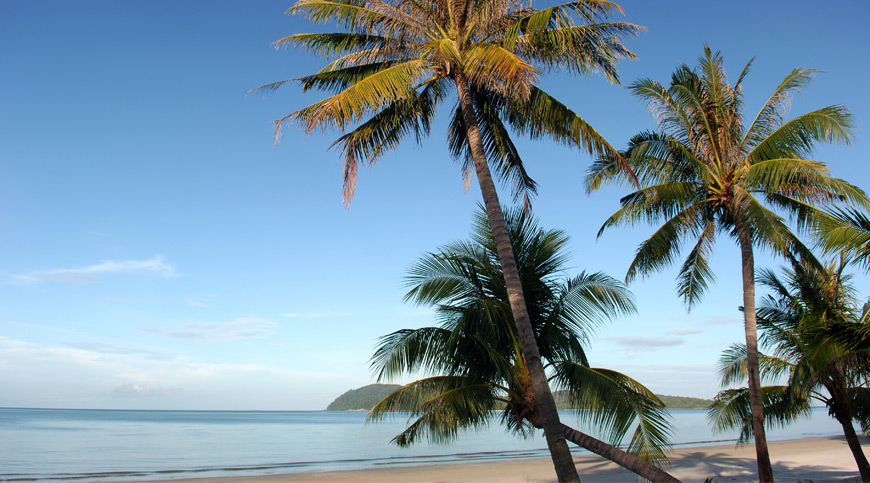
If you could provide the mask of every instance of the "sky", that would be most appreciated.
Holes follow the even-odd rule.
[[[322,98],[289,83],[269,98],[245,93],[260,85],[313,73],[325,62],[296,50],[276,50],[271,43],[285,35],[316,30],[302,17],[282,15],[291,1],[45,1],[7,0],[0,3],[0,388],[0,407],[270,410],[320,410],[346,390],[375,382],[367,364],[378,338],[398,329],[427,326],[435,321],[429,308],[403,303],[405,272],[421,254],[467,236],[480,196],[474,183],[466,193],[459,167],[446,153],[444,113],[420,146],[410,141],[360,173],[356,196],[347,210],[341,202],[341,164],[337,153],[328,149],[340,132],[306,133],[291,125],[274,146],[271,121]],[[756,59],[744,86],[746,115],[752,117],[783,77],[797,66],[821,69],[814,85],[793,100],[792,115],[842,103],[856,115],[858,125],[852,146],[823,146],[814,153],[836,175],[870,191],[870,147],[866,19],[870,17],[867,1],[737,0],[718,10],[715,2],[625,0],[625,20],[647,27],[627,45],[639,58],[618,66],[623,86],[609,84],[602,76],[577,77],[548,73],[540,85],[577,112],[618,148],[635,133],[656,127],[651,115],[624,87],[642,76],[666,83],[678,64],[695,65],[705,43],[720,51],[733,78],[752,57]],[[717,280],[701,303],[689,313],[676,295],[674,268],[631,283],[640,313],[601,326],[588,349],[591,364],[623,371],[659,394],[712,397],[719,389],[715,366],[722,349],[743,340],[739,252],[729,238],[721,238],[712,264]],[[529,172],[541,187],[532,207],[542,226],[565,230],[571,237],[568,275],[598,270],[622,279],[638,244],[651,233],[651,227],[617,228],[595,235],[627,189],[614,186],[587,197],[583,181],[591,156],[549,142],[517,141]],[[869,277],[862,273],[855,279],[862,296],[870,296]],[[757,266],[775,268],[782,262],[759,253]]]

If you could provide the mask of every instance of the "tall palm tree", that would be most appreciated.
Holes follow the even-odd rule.
[[[863,482],[870,481],[870,466],[859,441],[852,420],[858,420],[866,432],[870,423],[870,389],[867,384],[870,373],[870,349],[850,347],[840,343],[828,333],[831,327],[867,328],[870,323],[865,317],[870,305],[860,308],[849,280],[850,276],[844,274],[846,264],[842,258],[838,264],[829,264],[820,270],[817,263],[792,259],[793,269],[785,271],[782,279],[770,270],[761,271],[758,282],[773,292],[760,303],[757,313],[759,325],[762,331],[761,343],[772,355],[760,355],[761,378],[771,380],[787,378],[786,385],[761,387],[765,402],[765,418],[769,424],[786,425],[809,413],[811,400],[820,401],[828,407],[829,414],[840,423]],[[746,441],[753,433],[746,388],[724,390],[717,395],[709,416],[716,429],[741,429],[740,440]],[[727,386],[746,383],[746,346],[736,345],[724,353],[721,360],[722,385]]]
[[[528,365],[520,349],[495,242],[486,213],[478,213],[471,240],[453,243],[423,257],[410,270],[406,300],[435,308],[438,326],[399,330],[382,338],[373,358],[372,366],[380,380],[422,373],[428,376],[399,388],[373,408],[368,419],[379,420],[403,411],[410,415],[410,425],[393,440],[403,447],[423,438],[443,443],[457,437],[460,430],[482,426],[499,417],[509,430],[529,437],[542,425],[537,395],[531,387]],[[566,426],[565,434],[573,441],[654,481],[676,481],[669,475],[651,463],[664,464],[669,431],[667,417],[660,400],[640,383],[615,371],[591,367],[583,347],[597,324],[635,309],[630,293],[621,283],[601,273],[584,274],[563,281],[567,236],[559,230],[544,230],[520,210],[507,211],[507,223],[534,332],[551,384],[563,391],[582,422],[594,425],[607,435],[609,444]],[[635,421],[636,425],[626,452],[614,447],[621,443]]]
[[[622,207],[606,221],[599,234],[608,227],[645,221],[662,225],[639,248],[626,276],[628,281],[672,264],[679,256],[684,239],[694,244],[678,273],[678,292],[689,307],[696,303],[714,277],[708,263],[717,233],[728,233],[740,247],[743,285],[743,301],[749,384],[759,476],[760,481],[773,481],[763,424],[763,406],[759,382],[755,307],[754,246],[763,246],[780,253],[803,248],[792,234],[786,221],[773,210],[779,208],[807,224],[817,205],[838,201],[868,204],[863,191],[844,181],[831,177],[824,163],[807,159],[816,142],[850,142],[853,119],[843,106],[827,107],[784,121],[791,96],[811,83],[815,71],[797,68],[785,77],[749,125],[744,125],[742,83],[752,62],[746,65],[732,86],[727,79],[721,55],[706,46],[696,70],[682,64],[675,70],[668,88],[651,79],[641,79],[629,86],[634,95],[647,102],[662,131],[641,133],[632,138],[623,156],[643,187],[620,200]],[[604,155],[593,165],[586,180],[589,191],[597,190],[603,183],[627,181],[618,156]]]
[[[634,55],[624,47],[623,39],[636,33],[639,27],[628,23],[606,21],[620,6],[603,0],[578,0],[539,10],[523,2],[500,0],[299,0],[286,13],[305,15],[315,23],[335,21],[342,32],[295,34],[276,41],[278,46],[298,46],[333,60],[317,73],[298,79],[305,90],[320,89],[335,92],[330,97],[276,120],[276,140],[284,123],[297,123],[307,132],[332,128],[347,131],[333,144],[344,156],[344,201],[348,204],[354,194],[358,165],[371,163],[413,133],[419,142],[429,131],[438,106],[454,90],[457,101],[447,138],[453,154],[462,157],[464,172],[468,177],[473,165],[498,246],[515,321],[540,407],[547,440],[560,481],[578,480],[559,422],[534,339],[489,162],[500,176],[514,182],[514,194],[527,200],[536,188],[509,136],[508,126],[533,138],[548,137],[598,154],[612,149],[604,139],[576,114],[535,85],[540,73],[560,69],[578,75],[600,70],[609,81],[618,81],[616,62]],[[265,91],[276,89],[289,81],[279,81],[259,88]]]

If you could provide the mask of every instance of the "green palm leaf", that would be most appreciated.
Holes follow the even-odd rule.
[[[670,435],[667,413],[662,402],[651,392],[635,380],[621,373],[607,369],[593,368],[569,361],[559,361],[553,364],[555,372],[552,380],[556,385],[568,391],[571,407],[579,410],[577,414],[581,422],[591,424],[606,432],[611,444],[618,445],[628,433],[634,423],[637,424],[628,447],[628,452],[646,461],[659,465],[665,464],[668,460],[665,453]]]

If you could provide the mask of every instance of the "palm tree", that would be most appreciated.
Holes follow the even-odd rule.
[[[393,440],[402,447],[424,438],[441,443],[455,438],[461,430],[488,424],[497,417],[513,432],[528,436],[543,426],[536,392],[532,389],[528,365],[519,346],[497,248],[486,214],[482,211],[477,215],[471,240],[453,243],[423,257],[410,270],[406,300],[434,308],[439,326],[399,330],[382,338],[371,363],[379,381],[420,373],[430,376],[400,387],[373,408],[368,419],[377,421],[403,411],[410,413],[409,426]],[[635,311],[630,293],[621,283],[601,273],[585,273],[563,281],[562,277],[567,237],[562,231],[541,229],[531,217],[517,209],[507,211],[507,221],[534,334],[552,384],[563,391],[582,422],[595,425],[608,435],[609,444],[566,426],[564,432],[571,440],[654,481],[676,481],[652,463],[666,463],[665,450],[669,433],[666,413],[660,400],[641,384],[627,376],[611,370],[591,367],[583,347],[597,324],[619,315]],[[634,421],[638,423],[626,451],[617,449]]]
[[[454,90],[457,102],[447,138],[453,154],[460,157],[467,177],[473,165],[496,240],[518,333],[538,400],[549,447],[560,482],[578,480],[563,434],[534,339],[489,162],[503,179],[514,181],[514,195],[528,200],[536,188],[511,140],[507,126],[535,138],[546,137],[596,153],[613,150],[604,139],[576,114],[535,85],[540,73],[560,69],[577,75],[601,71],[609,81],[619,82],[615,65],[621,59],[635,57],[625,47],[622,40],[637,33],[638,27],[629,23],[604,21],[620,6],[603,0],[578,0],[539,10],[520,2],[499,0],[299,0],[286,13],[305,15],[315,23],[335,21],[343,32],[295,34],[276,41],[278,46],[298,46],[333,60],[317,73],[298,79],[305,89],[323,89],[335,94],[275,121],[277,139],[285,122],[298,123],[306,132],[335,128],[346,132],[333,144],[344,156],[344,202],[349,203],[354,193],[359,164],[374,164],[379,157],[413,133],[419,142],[429,131],[438,106]],[[290,80],[261,86],[262,91],[275,90]]]
[[[759,282],[773,293],[764,298],[757,311],[758,321],[762,331],[761,344],[772,352],[770,356],[760,355],[761,379],[775,380],[787,377],[786,385],[761,387],[765,403],[765,417],[768,424],[788,424],[809,413],[811,400],[820,401],[828,407],[829,414],[840,423],[863,481],[870,481],[870,465],[863,451],[852,422],[858,419],[866,432],[870,423],[870,389],[867,384],[870,373],[870,350],[850,348],[827,335],[831,326],[866,328],[869,321],[865,319],[869,304],[860,310],[847,274],[843,274],[846,264],[842,258],[839,264],[830,264],[819,270],[818,264],[792,259],[793,270],[787,270],[783,279],[766,269],[759,276]],[[740,428],[740,441],[746,441],[753,433],[746,388],[722,390],[716,397],[709,416],[717,430]],[[723,386],[745,383],[747,362],[745,346],[737,345],[724,353],[720,362]]]
[[[678,273],[678,292],[689,307],[696,303],[714,277],[708,263],[717,234],[726,232],[739,244],[742,265],[744,318],[752,414],[760,481],[773,481],[763,424],[763,406],[759,381],[755,309],[754,246],[764,246],[778,253],[803,249],[774,207],[797,216],[800,222],[809,223],[816,205],[839,201],[868,204],[863,191],[830,175],[824,163],[807,159],[816,142],[850,142],[853,118],[843,106],[827,107],[784,121],[791,96],[811,83],[814,71],[798,67],[786,76],[748,126],[743,124],[742,111],[743,103],[742,84],[752,62],[746,65],[733,85],[728,82],[721,55],[706,46],[696,70],[682,64],[674,73],[668,88],[650,79],[638,80],[629,87],[636,96],[647,102],[662,132],[643,132],[632,138],[623,156],[642,184],[640,189],[621,199],[621,208],[605,222],[598,235],[608,227],[644,221],[662,225],[639,247],[627,274],[627,281],[670,265],[679,257],[684,239],[694,244]],[[595,162],[587,177],[588,191],[596,190],[604,183],[626,181],[619,156],[605,155]]]

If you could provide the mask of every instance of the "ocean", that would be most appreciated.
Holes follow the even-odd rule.
[[[385,465],[406,465],[442,462],[473,461],[510,457],[522,458],[547,456],[545,440],[541,434],[525,439],[507,433],[498,425],[463,434],[450,445],[419,444],[411,448],[399,448],[389,442],[405,426],[406,418],[398,417],[391,421],[365,424],[366,412],[318,411],[157,411],[0,408],[0,482],[68,480],[78,482],[184,478],[232,475],[236,476],[367,468]],[[713,434],[707,422],[705,410],[672,410],[675,445],[721,444],[736,441],[735,434]],[[767,434],[770,440],[840,435],[842,430],[823,408],[817,408],[809,418],[784,429],[773,429]],[[562,412],[562,418],[570,426],[577,420],[570,412]]]

